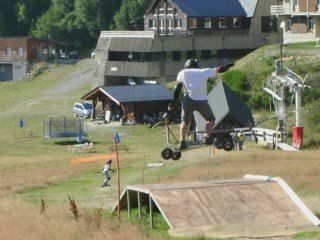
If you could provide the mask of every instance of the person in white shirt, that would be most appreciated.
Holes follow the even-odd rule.
[[[180,141],[178,149],[184,149],[188,147],[185,141],[187,134],[192,118],[194,111],[197,111],[202,115],[206,121],[206,134],[203,140],[203,143],[208,144],[212,144],[212,140],[210,137],[215,121],[215,117],[209,104],[207,100],[207,82],[208,78],[216,76],[218,72],[223,72],[229,69],[233,64],[229,63],[220,67],[200,69],[197,60],[193,59],[189,59],[185,64],[185,69],[181,70],[178,74],[177,79],[177,84],[174,91],[174,98],[172,102],[168,105],[168,111],[172,111],[177,103],[182,87],[184,90],[184,98],[182,104],[181,122],[180,129]]]
[[[103,187],[110,186],[109,182],[111,179],[111,175],[110,177],[109,171],[113,171],[114,172],[113,168],[112,170],[111,168],[112,160],[110,159],[108,159],[105,164],[103,169],[102,170],[103,175],[104,173],[105,178],[104,182],[101,187]]]

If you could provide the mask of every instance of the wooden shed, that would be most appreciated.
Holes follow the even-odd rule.
[[[127,120],[134,116],[138,122],[141,121],[141,116],[145,113],[151,114],[154,113],[158,115],[161,112],[166,112],[169,101],[172,99],[172,94],[170,90],[159,84],[146,84],[142,85],[134,85],[110,86],[98,87],[94,89],[85,95],[80,99],[85,100],[92,100],[95,109],[98,101],[102,101],[103,109],[105,111],[109,110],[113,114],[120,114],[124,120]],[[94,111],[93,117],[95,120],[96,114]]]

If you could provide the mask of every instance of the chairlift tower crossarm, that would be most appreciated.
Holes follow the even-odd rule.
[[[284,94],[286,85],[285,86],[284,81],[280,80],[275,74],[271,74],[273,75],[269,76],[264,85],[265,85],[263,89],[272,96],[272,98],[276,113],[276,114],[278,118],[279,124],[283,125],[278,127],[281,127],[286,128],[286,122]]]
[[[296,123],[296,127],[300,127],[302,123],[301,122],[301,88],[307,86],[304,84],[305,80],[291,70],[287,68],[283,68],[283,71],[279,72],[275,72],[266,80],[264,90],[272,96],[279,122],[282,120],[284,125],[286,124],[285,113],[285,89],[288,88],[295,96],[295,110],[296,115],[295,117]]]

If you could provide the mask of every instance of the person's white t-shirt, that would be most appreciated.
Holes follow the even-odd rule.
[[[110,164],[105,164],[105,165],[103,169],[102,173],[105,174],[108,172],[109,172],[110,168],[111,168]]]
[[[182,83],[184,87],[185,93],[188,94],[191,99],[196,100],[206,100],[207,98],[207,81],[209,77],[213,77],[216,76],[216,68],[208,68],[204,69],[184,69],[179,72],[177,77],[177,81]]]

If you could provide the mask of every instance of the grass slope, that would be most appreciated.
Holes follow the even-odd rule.
[[[116,203],[116,176],[112,177],[112,187],[101,189],[100,186],[103,180],[101,169],[104,163],[104,158],[94,162],[78,164],[70,164],[71,160],[79,156],[68,151],[63,139],[53,139],[44,141],[42,134],[42,119],[52,116],[72,116],[71,109],[72,104],[91,89],[90,79],[64,89],[60,87],[76,79],[92,66],[92,60],[83,60],[72,66],[50,66],[46,72],[29,81],[0,83],[0,120],[1,124],[0,135],[0,171],[1,183],[0,187],[1,205],[8,210],[0,213],[0,220],[9,217],[13,224],[19,220],[18,216],[21,212],[14,213],[16,204],[23,206],[23,211],[29,213],[21,219],[37,225],[32,218],[42,197],[49,206],[48,211],[50,226],[49,230],[53,232],[58,231],[62,227],[53,220],[53,215],[59,221],[70,227],[69,231],[64,228],[66,239],[79,239],[76,233],[78,228],[89,229],[82,239],[101,239],[99,228],[92,230],[92,222],[98,223],[95,215],[88,215],[85,209],[111,208]],[[115,131],[119,131],[121,142],[129,147],[129,153],[121,151],[119,156],[121,169],[121,189],[130,184],[184,181],[195,181],[209,179],[238,178],[247,173],[277,176],[283,177],[297,192],[312,210],[315,214],[320,214],[320,209],[318,204],[320,197],[319,189],[320,175],[317,156],[319,151],[295,153],[275,152],[261,148],[251,143],[245,143],[245,151],[228,153],[220,150],[212,157],[212,168],[208,170],[208,159],[211,148],[189,151],[183,154],[183,158],[179,161],[165,161],[163,168],[148,168],[147,163],[162,162],[160,152],[165,143],[165,129],[161,127],[152,129],[145,125],[128,126],[94,125],[88,120],[87,124],[90,140],[94,142],[94,151],[80,155],[86,157],[108,153],[108,147],[112,145],[112,137]],[[58,211],[54,213],[53,209],[68,209],[68,196],[75,200],[81,211],[83,221],[76,226],[70,224],[66,216],[67,212]],[[129,227],[137,239],[157,238],[162,239],[171,239],[163,232],[160,237],[158,231],[150,231],[146,225],[142,233]],[[119,229],[111,225],[111,234],[115,234],[120,239],[128,239],[128,232],[123,231],[123,235],[113,229]],[[34,132],[34,138],[22,138],[24,129],[30,129]],[[319,235],[319,231],[315,231],[311,234],[303,233],[299,236],[310,236],[315,240]],[[23,129],[19,128],[19,117],[24,119],[26,125]],[[41,227],[36,227],[34,233],[43,234]],[[172,130],[177,134],[179,125],[173,125]],[[27,235],[25,239],[34,239],[32,235]],[[13,207],[6,207],[11,200]],[[35,203],[30,207],[27,202]],[[5,234],[11,234],[3,228]],[[43,221],[37,217],[35,221]],[[18,224],[21,230],[22,225]],[[96,219],[91,221],[87,219]]]

